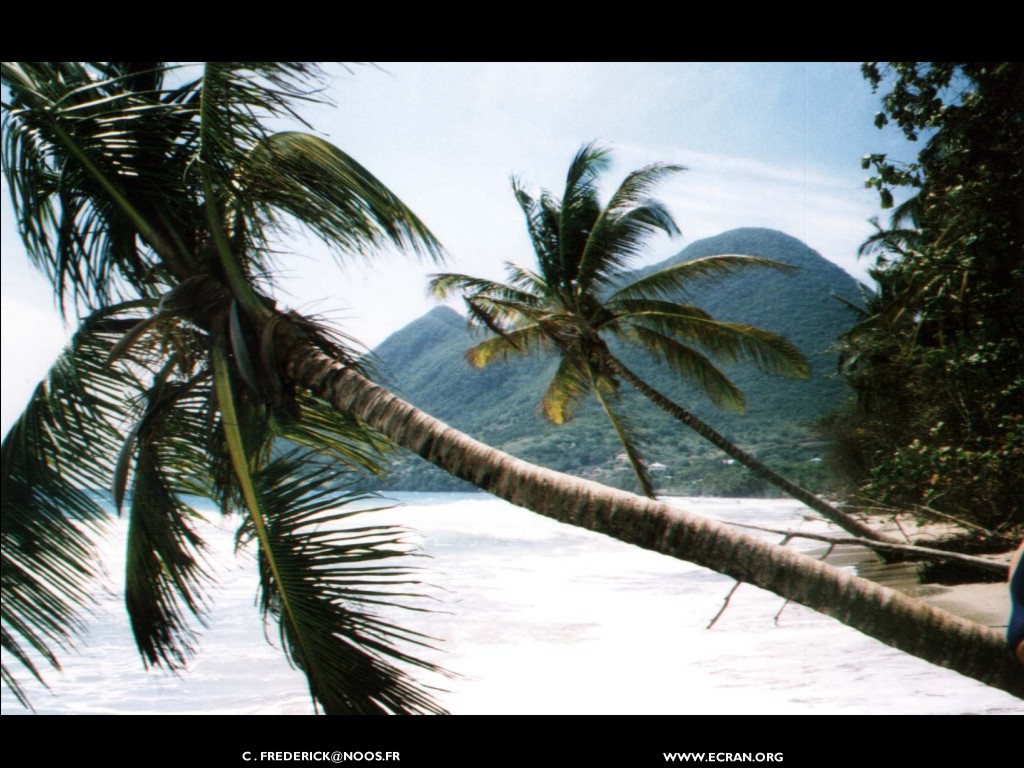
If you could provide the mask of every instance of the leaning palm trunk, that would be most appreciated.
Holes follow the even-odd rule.
[[[817,610],[898,649],[1024,698],[1024,675],[998,632],[962,619],[828,565],[736,531],[726,525],[661,503],[532,465],[479,442],[419,410],[290,333],[279,346],[285,367],[294,382],[446,471],[512,503],[560,521],[599,532],[628,543],[694,563],[763,588]]]
[[[851,534],[870,540],[891,544],[904,543],[878,531],[824,501],[814,494],[774,471],[724,437],[696,416],[678,405],[648,384],[612,355],[608,353],[608,362],[612,370],[621,376],[652,402],[749,469],[756,475],[783,490],[791,497],[802,502]]]

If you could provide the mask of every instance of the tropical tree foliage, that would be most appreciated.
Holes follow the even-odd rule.
[[[715,362],[748,360],[767,373],[806,377],[809,369],[803,355],[783,337],[748,325],[717,320],[696,306],[677,302],[677,296],[690,295],[701,285],[751,267],[788,270],[788,266],[769,259],[740,255],[719,255],[682,262],[631,281],[628,274],[650,237],[658,233],[677,234],[679,229],[667,209],[650,194],[665,177],[683,170],[680,166],[653,164],[629,174],[604,206],[600,202],[597,183],[611,161],[608,150],[591,143],[580,148],[570,166],[561,200],[545,189],[535,199],[516,178],[512,188],[523,212],[538,265],[537,272],[515,264],[506,264],[508,282],[503,283],[450,273],[434,275],[430,286],[440,299],[462,292],[471,324],[494,335],[468,350],[467,359],[478,368],[517,355],[546,351],[558,355],[561,362],[540,403],[541,412],[554,424],[566,423],[586,396],[597,397],[623,447],[641,489],[647,497],[655,496],[641,453],[627,423],[614,408],[622,379],[658,406],[764,478],[859,535],[877,539],[881,535],[766,467],[684,408],[668,399],[628,368],[613,351],[609,341],[637,345],[697,387],[718,406],[742,412],[745,397]]]
[[[842,438],[861,469],[864,495],[876,501],[954,514],[993,529],[1024,524],[1024,204],[1024,66],[1015,62],[931,63],[865,64],[864,75],[875,88],[891,82],[876,123],[881,127],[894,123],[908,138],[924,142],[916,162],[902,165],[880,154],[864,157],[863,166],[877,171],[868,185],[879,189],[884,207],[892,205],[895,190],[910,190],[911,196],[894,210],[891,223],[866,242],[861,252],[876,259],[871,274],[879,286],[862,321],[845,338],[843,371],[857,394],[857,408],[846,417]]]
[[[118,512],[128,516],[125,600],[136,642],[145,664],[179,668],[194,651],[194,622],[204,611],[208,574],[192,496],[213,500],[224,514],[240,513],[240,541],[256,548],[261,609],[279,622],[283,648],[306,675],[315,704],[332,713],[438,711],[428,695],[408,676],[408,665],[427,667],[407,650],[423,639],[382,619],[379,608],[415,592],[415,574],[402,560],[401,530],[354,523],[339,507],[362,497],[346,472],[377,473],[386,441],[283,379],[274,356],[274,328],[287,321],[312,346],[358,369],[355,352],[314,320],[280,313],[268,293],[278,237],[297,224],[323,239],[337,254],[368,253],[388,243],[437,257],[441,247],[419,220],[368,171],[331,144],[306,132],[269,132],[267,118],[295,117],[294,107],[313,93],[322,74],[316,67],[293,63],[209,63],[202,67],[175,67],[156,62],[3,63],[3,83],[10,100],[3,105],[4,164],[28,256],[50,277],[63,310],[82,317],[75,338],[3,443],[3,649],[37,678],[40,658],[56,667],[55,646],[67,644],[76,606],[86,599],[92,560],[89,538],[105,517],[95,491],[109,489]],[[24,693],[5,659],[2,678],[24,702]],[[321,455],[336,463],[328,483]]]

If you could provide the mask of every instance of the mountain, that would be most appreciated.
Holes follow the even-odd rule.
[[[828,485],[820,454],[824,443],[809,426],[848,395],[844,382],[834,375],[837,361],[829,346],[855,321],[849,309],[834,297],[838,294],[852,300],[859,296],[859,285],[853,278],[797,239],[775,230],[744,228],[692,243],[676,256],[637,272],[637,276],[691,259],[716,254],[742,254],[768,257],[799,268],[790,273],[756,269],[697,287],[677,300],[697,305],[719,319],[745,323],[783,334],[809,358],[813,374],[809,380],[793,380],[763,375],[750,365],[721,366],[747,396],[747,411],[742,415],[719,410],[670,370],[634,350],[618,349],[625,362],[645,379],[777,470],[816,489]],[[588,402],[573,421],[559,428],[549,424],[538,414],[537,405],[557,363],[553,358],[533,357],[476,370],[465,361],[464,353],[473,343],[464,318],[452,309],[439,306],[386,339],[373,353],[386,383],[413,404],[483,441],[535,463],[632,489],[632,473],[620,456],[622,448],[596,403]],[[625,386],[621,411],[639,434],[645,459],[665,465],[654,477],[660,490],[684,494],[759,495],[775,491]],[[455,489],[457,482],[413,456],[398,458],[389,487],[407,490]]]

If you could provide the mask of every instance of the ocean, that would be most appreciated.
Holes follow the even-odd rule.
[[[749,585],[741,585],[712,629],[707,628],[735,582],[726,576],[543,518],[488,495],[395,493],[393,510],[367,513],[368,522],[398,522],[411,528],[409,538],[424,556],[414,562],[427,589],[426,612],[398,611],[396,621],[436,639],[429,657],[453,674],[452,678],[415,673],[426,684],[440,688],[436,699],[455,714],[789,714],[830,713],[921,714],[983,713],[1024,714],[1024,701],[890,648],[838,622]],[[210,512],[206,534],[218,582],[209,594],[211,607],[195,658],[180,674],[145,669],[132,642],[120,595],[125,521],[117,520],[102,547],[106,573],[85,633],[74,651],[61,655],[63,671],[45,670],[48,690],[21,675],[37,713],[103,713],[298,714],[314,711],[302,675],[290,667],[280,649],[276,626],[264,627],[257,606],[254,558],[234,553],[234,525]],[[676,498],[671,503],[724,520],[822,532],[827,524],[805,518],[806,507],[788,500]],[[5,687],[0,701],[4,715],[25,712]],[[823,545],[794,539],[789,546],[813,553]]]

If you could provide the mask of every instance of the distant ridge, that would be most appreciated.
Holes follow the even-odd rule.
[[[854,299],[860,294],[857,281],[796,238],[771,229],[742,228],[694,242],[666,261],[637,271],[637,276],[686,260],[723,253],[765,256],[800,268],[791,274],[761,268],[707,284],[679,300],[697,305],[719,319],[750,324],[782,334],[801,349],[811,362],[812,378],[803,382],[763,375],[751,366],[722,366],[747,396],[747,413],[742,416],[718,410],[666,368],[632,351],[620,350],[626,362],[652,384],[761,458],[801,482],[820,487],[827,481],[820,455],[822,446],[808,426],[846,396],[845,384],[834,376],[836,360],[829,347],[854,322],[852,314],[834,295]],[[410,402],[485,442],[542,465],[632,489],[630,470],[617,459],[622,450],[596,405],[589,403],[570,424],[558,428],[544,422],[536,406],[556,364],[553,360],[534,357],[476,370],[465,361],[464,352],[474,343],[459,312],[439,306],[390,336],[374,350],[378,365],[388,384]],[[743,469],[725,462],[723,455],[623,386],[623,411],[641,436],[645,458],[667,466],[656,477],[660,490],[684,494],[757,495],[774,492]],[[461,485],[413,457],[401,457],[388,486],[406,490],[443,490]]]

